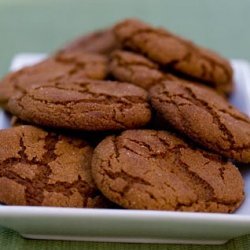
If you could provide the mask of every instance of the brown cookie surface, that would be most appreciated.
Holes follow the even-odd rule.
[[[96,188],[91,176],[90,164],[93,150],[85,140],[67,137],[42,130],[32,126],[20,126],[0,131],[0,140],[5,142],[0,149],[0,202],[9,205],[23,205],[46,206],[75,207],[105,207],[109,204],[107,201]]]
[[[166,131],[142,130],[129,130],[124,132],[119,136],[109,136],[100,143],[94,151],[92,162],[92,175],[98,187],[106,197],[123,207],[133,209],[143,209],[208,212],[231,212],[238,208],[244,199],[243,180],[238,170],[232,163],[223,161],[216,155],[197,149],[189,147],[187,143]]]
[[[146,58],[141,55],[126,51],[117,50],[111,54],[111,60],[109,68],[112,75],[118,80],[132,83],[141,87],[145,89],[148,89],[154,85],[162,81],[165,77],[164,73],[160,71],[158,65],[152,62]]]
[[[61,51],[70,52],[74,51],[83,52],[99,53],[104,54],[108,54],[115,49],[118,48],[118,44],[115,38],[112,27],[108,29],[105,29],[93,32],[82,36],[68,43]]]
[[[117,38],[121,43],[123,47],[136,51],[145,55],[154,61],[174,72],[178,72],[186,76],[205,81],[209,84],[214,87],[220,92],[228,94],[232,91],[232,69],[228,61],[220,56],[209,50],[200,47],[189,41],[183,39],[163,29],[152,27],[138,20],[128,19],[116,25],[114,29]]]
[[[151,61],[145,57],[137,53],[127,51],[117,50],[111,54],[110,59],[109,71],[113,76],[116,79],[120,81],[127,82],[134,84],[143,88],[147,90],[153,86],[165,80],[178,80],[188,84],[193,81],[178,77],[170,73],[165,71],[159,67],[159,65]],[[204,82],[195,82],[198,84],[204,84]]]
[[[130,84],[107,81],[101,81],[84,79],[68,82],[66,83],[58,81],[52,84],[46,86],[42,85],[38,85],[25,93],[21,93],[11,98],[8,104],[8,110],[14,114],[22,120],[45,126],[82,130],[104,131],[109,130],[116,130],[140,127],[148,123],[151,117],[151,111],[147,101],[148,95],[146,91],[136,86]]]
[[[220,154],[238,161],[248,163],[250,162],[250,119],[228,103],[225,99],[212,90],[203,86],[192,84],[186,84],[176,81],[168,81],[150,88],[150,96],[153,107],[160,113],[162,117],[176,129],[202,145]]]
[[[26,67],[16,72],[10,73],[4,78],[0,81],[0,105],[5,107],[10,97],[17,92],[21,92],[25,91],[30,88],[31,85],[51,82],[62,79],[67,78],[82,78],[99,79],[101,80],[105,78],[107,74],[107,60],[105,56],[94,54],[90,54],[74,52],[69,52],[67,53],[59,53],[33,66]]]

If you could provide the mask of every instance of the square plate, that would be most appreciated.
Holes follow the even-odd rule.
[[[20,233],[23,237],[37,239],[48,239],[98,241],[121,242],[158,243],[181,243],[204,244],[222,244],[235,237],[250,233],[250,170],[245,167],[240,169],[245,181],[245,186],[246,198],[242,206],[233,214],[205,213],[179,212],[157,211],[110,209],[91,209],[69,208],[38,207],[24,206],[0,206],[0,225],[13,229]],[[250,64],[242,60],[232,60],[231,62],[234,69],[234,74],[235,90],[230,101],[243,112],[250,115]],[[11,67],[12,70],[35,63],[44,58],[44,55],[38,54],[19,54],[13,60]],[[10,126],[8,117],[4,112],[0,110],[0,129],[6,128]]]

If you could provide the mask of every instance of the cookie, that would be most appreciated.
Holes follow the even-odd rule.
[[[115,26],[114,31],[117,38],[123,47],[143,54],[152,60],[160,64],[161,66],[182,76],[204,81],[208,84],[215,88],[221,93],[230,94],[232,87],[232,69],[228,61],[217,54],[207,49],[200,47],[189,41],[185,40],[166,30],[152,27],[138,20],[129,19],[124,21],[123,21]]]
[[[160,69],[159,65],[155,63],[143,56],[139,54],[127,51],[117,50],[111,54],[110,59],[109,70],[114,78],[120,81],[132,83],[143,88],[147,90],[153,86],[165,80],[178,80],[188,84],[192,81],[190,81],[176,76],[161,69]],[[205,84],[200,82],[196,82],[199,84]]]
[[[112,27],[108,29],[101,30],[84,35],[74,40],[65,46],[61,51],[68,52],[76,51],[81,52],[89,52],[93,53],[108,54],[112,51],[118,48],[118,44],[115,38]]]
[[[105,78],[107,74],[107,60],[105,56],[94,54],[90,54],[74,52],[66,53],[59,53],[33,66],[26,67],[16,72],[8,74],[5,78],[0,81],[0,104],[5,108],[9,99],[14,93],[18,92],[22,92],[30,88],[31,85],[36,84],[51,82],[65,78],[82,78],[99,79],[101,80]]]
[[[166,77],[163,72],[160,71],[158,65],[152,62],[146,58],[141,55],[127,51],[123,51],[117,50],[112,53],[110,57],[110,63],[109,68],[110,72],[116,79],[120,81],[132,83],[141,87],[145,89],[148,89],[154,85],[162,81]]]
[[[238,170],[232,163],[222,161],[219,156],[191,147],[181,139],[166,131],[142,130],[128,130],[117,136],[109,136],[100,143],[94,151],[92,162],[92,175],[98,187],[104,195],[117,204],[125,208],[134,209],[170,210],[177,211],[216,212],[232,212],[238,208],[244,199],[243,180]]]
[[[81,130],[103,131],[110,130],[116,130],[141,127],[149,122],[151,117],[151,111],[147,101],[148,95],[146,91],[136,86],[130,84],[107,81],[102,81],[83,79],[64,82],[57,81],[46,86],[44,84],[38,85],[25,93],[21,93],[9,99],[8,110],[22,120],[45,126]]]
[[[175,128],[193,140],[207,148],[227,157],[231,158],[240,162],[246,163],[250,163],[250,119],[228,103],[224,98],[220,96],[214,91],[204,86],[192,84],[186,84],[176,81],[167,81],[150,88],[150,94],[151,102],[154,108],[161,114],[163,118]]]
[[[90,166],[93,149],[85,140],[67,137],[50,132],[31,126],[21,126],[13,128],[7,129],[0,131],[0,141],[5,141],[0,148],[0,202],[9,205],[55,206],[64,207],[106,207],[109,203],[97,189],[92,179]]]

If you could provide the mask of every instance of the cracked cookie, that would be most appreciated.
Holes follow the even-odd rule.
[[[52,82],[64,78],[84,78],[97,79],[101,80],[105,78],[107,74],[107,60],[105,56],[94,54],[73,52],[63,53],[61,52],[33,66],[27,67],[15,72],[8,74],[5,78],[0,81],[0,105],[6,108],[6,105],[9,99],[14,93],[26,91],[32,85],[36,84]]]
[[[151,87],[165,80],[177,80],[186,83],[195,82],[182,78],[178,77],[165,71],[159,67],[159,65],[151,61],[145,57],[139,54],[127,51],[117,50],[111,54],[110,59],[109,70],[112,75],[116,79],[120,81],[132,83],[143,88],[147,90]],[[201,84],[205,84],[202,82],[196,82],[194,83]]]
[[[132,83],[141,87],[145,89],[148,89],[154,85],[157,84],[165,79],[171,80],[178,79],[178,78],[170,74],[164,73],[160,71],[159,66],[155,63],[149,60],[143,56],[132,52],[117,50],[112,53],[110,57],[110,63],[109,68],[110,72],[117,80]]]
[[[0,148],[0,202],[9,205],[55,206],[64,207],[106,207],[109,203],[97,189],[91,176],[91,161],[93,149],[85,140],[60,135],[31,126],[20,126],[14,128],[6,129],[0,131],[0,141],[4,142]]]
[[[107,198],[125,208],[134,209],[170,210],[179,211],[216,212],[232,212],[238,208],[244,199],[243,180],[238,170],[232,163],[224,161],[218,156],[196,148],[193,148],[181,139],[165,131],[143,130],[128,130],[117,136],[110,136],[104,139],[97,147],[94,151],[92,162],[92,175],[98,187]]]
[[[25,93],[20,93],[10,98],[8,105],[8,110],[13,114],[25,121],[45,126],[81,130],[103,131],[110,130],[117,130],[141,127],[145,125],[150,121],[151,115],[150,107],[147,101],[148,95],[146,91],[138,87],[131,84],[106,81],[102,81],[83,79],[76,79],[78,80],[64,82],[57,81],[46,86],[43,84],[37,85]]]
[[[167,122],[171,124],[172,126],[198,143],[222,155],[244,163],[250,163],[250,119],[228,103],[225,99],[212,90],[204,86],[192,84],[186,84],[176,81],[167,81],[150,88],[150,98],[153,106]]]
[[[106,29],[93,32],[82,36],[74,40],[66,45],[61,51],[68,52],[76,51],[81,52],[87,52],[104,54],[108,54],[114,50],[118,48],[118,43],[115,38],[112,27],[108,29]]]
[[[166,30],[159,28],[155,28],[138,20],[128,19],[116,25],[114,29],[115,35],[122,45],[122,47],[141,53],[162,66],[171,71],[182,76],[204,81],[209,85],[217,89],[218,91],[227,95],[231,93],[232,87],[232,69],[228,61],[217,54],[207,49],[199,47],[190,41],[185,40]]]

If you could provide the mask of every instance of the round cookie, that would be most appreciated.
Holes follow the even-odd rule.
[[[5,108],[9,99],[14,93],[26,91],[32,85],[36,84],[52,82],[64,78],[82,78],[99,79],[101,80],[105,78],[107,74],[107,58],[101,55],[86,53],[71,52],[63,53],[61,52],[33,66],[27,67],[15,72],[9,74],[4,78],[0,82],[0,104]]]
[[[32,126],[21,126],[13,128],[7,129],[0,131],[0,141],[4,141],[0,148],[0,202],[9,205],[55,206],[64,207],[107,207],[109,203],[97,189],[92,179],[90,166],[93,149],[86,141],[49,132],[43,130]]]
[[[136,51],[145,55],[152,60],[160,64],[169,70],[195,79],[205,81],[210,85],[216,88],[220,92],[226,94],[230,94],[232,87],[232,69],[228,61],[217,54],[207,49],[199,47],[190,41],[185,40],[173,34],[166,30],[158,28],[155,28],[138,20],[132,19],[123,21],[115,26],[114,31],[117,38],[121,43],[123,48],[127,48],[131,50]]]
[[[98,187],[107,198],[125,208],[136,209],[171,210],[180,211],[215,212],[232,212],[238,208],[244,199],[243,180],[238,170],[232,163],[222,161],[219,156],[207,152],[196,148],[191,148],[187,143],[166,131],[142,130],[127,130],[119,136],[109,136],[100,143],[94,151],[92,162],[92,175]]]
[[[20,93],[10,99],[8,105],[8,110],[22,120],[50,127],[56,127],[81,130],[103,131],[110,130],[116,130],[141,127],[149,122],[151,117],[151,111],[147,101],[148,93],[144,90],[131,84],[114,82],[82,79],[64,82],[57,81],[48,85],[37,85],[25,93]]]
[[[76,51],[81,52],[87,52],[104,54],[108,54],[117,48],[118,48],[118,44],[115,38],[112,27],[107,29],[99,30],[82,36],[68,43],[61,51],[68,52]]]
[[[250,163],[250,119],[228,103],[225,99],[212,90],[204,86],[192,84],[184,84],[178,81],[166,81],[155,86],[150,89],[150,96],[152,105],[168,123],[170,123],[173,127],[205,147],[225,156],[244,163]]]

